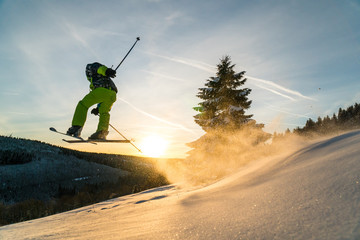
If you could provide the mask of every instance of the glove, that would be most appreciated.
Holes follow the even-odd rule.
[[[116,71],[110,68],[108,68],[105,73],[106,76],[112,78],[116,77]]]
[[[91,112],[91,114],[93,114],[97,116],[99,113],[99,108],[97,107],[95,108],[93,108]]]

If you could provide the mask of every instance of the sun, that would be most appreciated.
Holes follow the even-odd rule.
[[[161,137],[157,135],[152,135],[143,139],[143,140],[141,143],[140,147],[142,151],[146,156],[153,157],[158,157],[163,156],[168,146],[168,141]]]

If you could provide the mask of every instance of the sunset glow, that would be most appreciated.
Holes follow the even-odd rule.
[[[156,135],[152,135],[147,137],[141,142],[141,149],[144,154],[145,155],[149,157],[160,157],[164,155],[169,143],[168,142],[168,141],[161,137]]]

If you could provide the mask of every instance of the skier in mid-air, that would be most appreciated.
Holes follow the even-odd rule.
[[[96,108],[91,111],[96,115],[100,114],[99,121],[97,131],[88,138],[91,140],[97,140],[95,139],[105,140],[109,132],[108,132],[110,117],[109,113],[113,104],[116,100],[117,89],[114,83],[111,78],[116,77],[116,71],[101,64],[97,62],[86,65],[86,76],[90,83],[90,87],[91,91],[78,103],[72,120],[72,126],[68,129],[67,134],[68,135],[76,137],[80,137],[82,129],[85,123],[87,116],[88,109],[94,104],[98,104]]]

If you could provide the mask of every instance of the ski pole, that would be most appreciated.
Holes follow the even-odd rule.
[[[128,52],[119,64],[115,69],[115,72],[117,70],[129,54],[132,50],[136,44],[140,39],[140,37],[137,37],[135,42],[132,46]]]
[[[133,146],[141,153],[143,152],[137,147],[128,139],[116,129],[113,125],[109,123],[109,126],[112,128],[119,134],[127,141]],[[99,115],[98,108],[100,104],[98,104],[97,108],[92,109],[91,114],[93,114],[97,116]],[[55,130],[49,129],[53,131]]]
[[[110,128],[111,127],[118,133],[126,140],[130,142],[129,143],[135,147],[141,154],[143,152],[137,147],[128,139],[122,134],[112,125],[109,123]]]

